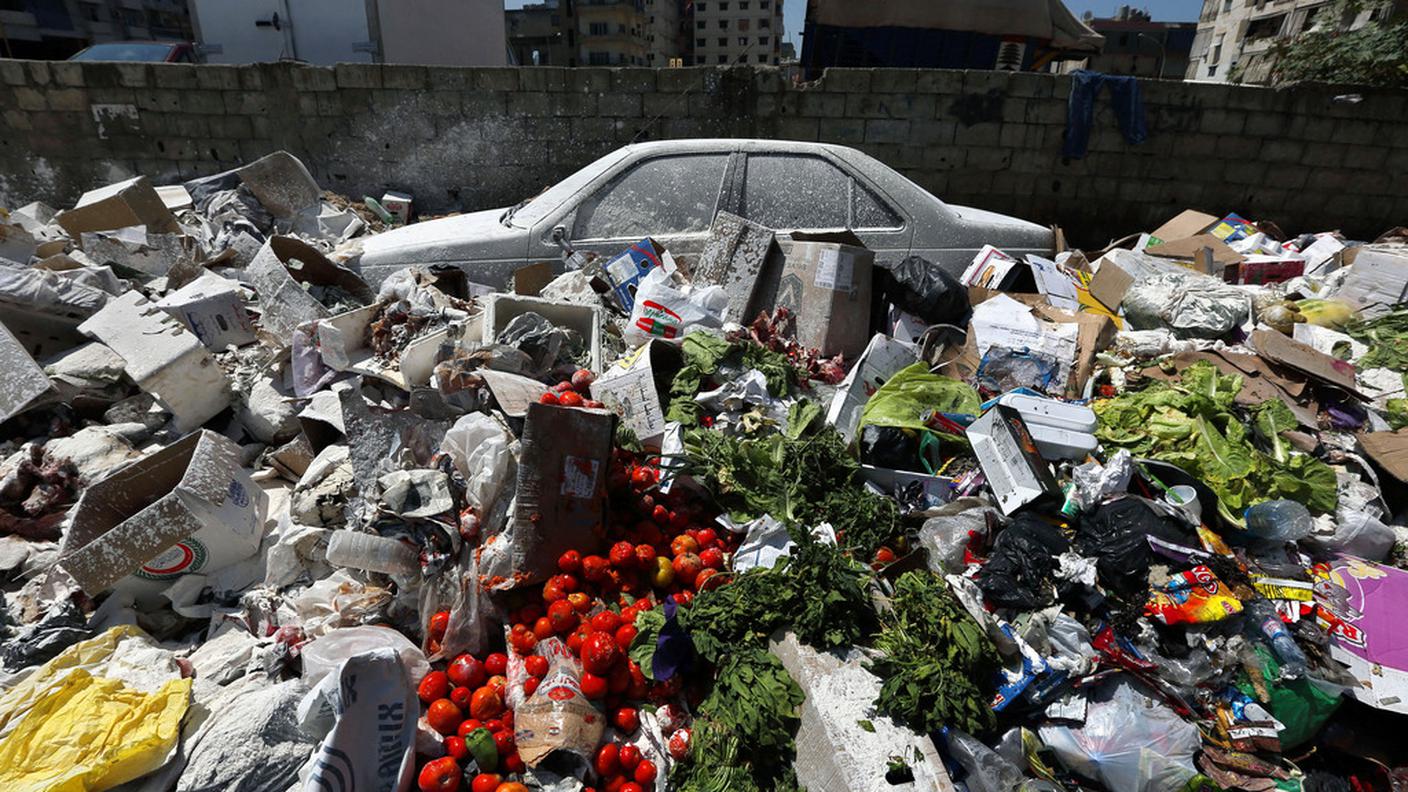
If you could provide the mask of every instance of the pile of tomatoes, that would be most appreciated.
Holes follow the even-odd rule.
[[[732,534],[709,527],[717,515],[703,499],[678,487],[668,494],[659,493],[660,462],[617,449],[608,468],[609,515],[605,528],[606,554],[565,551],[557,561],[558,571],[538,591],[518,593],[506,639],[507,649],[520,657],[526,674],[521,687],[524,699],[533,695],[549,669],[549,660],[537,651],[539,642],[555,637],[563,640],[580,665],[579,683],[583,695],[597,703],[620,740],[610,740],[596,749],[594,767],[601,792],[643,792],[653,787],[661,768],[627,740],[641,728],[640,704],[667,705],[679,697],[684,683],[679,674],[664,682],[647,679],[629,652],[637,635],[636,618],[671,598],[678,607],[688,607],[697,592],[722,583],[727,578],[726,565],[739,540]],[[456,792],[470,753],[465,741],[477,728],[489,731],[499,755],[498,768],[511,776],[525,769],[513,740],[513,712],[506,707],[508,654],[492,653],[482,660],[461,654],[443,671],[433,671],[420,682],[419,695],[428,708],[425,719],[443,737],[448,756],[426,763],[418,781],[423,792]],[[490,773],[481,773],[471,781],[471,792],[517,792],[522,786]],[[661,721],[671,754],[678,759],[687,753],[689,732],[682,724]],[[429,624],[430,639],[441,640],[449,614],[436,614]],[[573,376],[574,394],[590,385],[590,377]]]
[[[605,404],[590,399],[589,387],[595,380],[595,376],[590,370],[580,369],[573,374],[570,380],[561,381],[540,396],[539,400],[542,404],[568,407],[603,408]]]

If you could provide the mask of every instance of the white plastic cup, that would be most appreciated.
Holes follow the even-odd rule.
[[[1201,506],[1196,489],[1188,485],[1178,485],[1169,488],[1165,494],[1164,501],[1170,505],[1181,509],[1188,513],[1195,523],[1201,524]]]

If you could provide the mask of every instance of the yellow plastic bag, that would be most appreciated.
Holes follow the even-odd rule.
[[[144,634],[132,627],[120,627],[68,649],[0,698],[0,723],[10,730],[0,741],[0,790],[7,792],[100,792],[155,771],[167,761],[178,742],[181,723],[190,702],[191,679],[171,679],[150,694],[128,686],[120,680],[93,675],[89,669],[100,672],[124,638],[141,638]]]

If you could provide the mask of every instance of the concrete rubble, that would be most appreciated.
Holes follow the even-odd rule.
[[[93,188],[69,208],[36,202],[0,213],[0,727],[0,790],[613,790],[1384,790],[1408,778],[1408,657],[1397,627],[1408,600],[1408,232],[1398,228],[1371,242],[1189,210],[1100,250],[1052,249],[1041,255],[983,247],[964,271],[876,254],[852,231],[794,233],[721,212],[696,256],[647,238],[604,257],[563,248],[561,260],[524,263],[503,290],[479,286],[475,271],[416,262],[378,281],[362,277],[362,243],[392,226],[415,225],[413,196],[393,191],[357,202],[324,191],[294,155],[278,151],[240,168],[168,186],[139,177]]]

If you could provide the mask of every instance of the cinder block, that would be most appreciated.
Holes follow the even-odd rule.
[[[383,65],[382,81],[385,88],[392,90],[422,90],[426,88],[428,80],[425,67],[420,66],[400,65]]]
[[[508,113],[512,116],[518,117],[525,116],[544,116],[552,114],[552,108],[549,101],[549,95],[541,92],[534,92],[520,91],[508,95]],[[639,105],[639,97],[634,97],[638,107]]]
[[[123,87],[138,88],[147,87],[150,83],[149,75],[150,69],[149,64],[137,63],[116,63],[111,66],[118,72],[118,84]]]
[[[809,91],[796,94],[797,112],[804,116],[824,118],[835,118],[844,115],[856,115],[847,111],[847,97],[842,95]]]
[[[151,65],[153,84],[159,88],[182,89],[197,88],[196,66],[192,65],[165,63],[157,63]]]
[[[871,85],[870,90],[877,93],[911,93],[916,91],[918,70],[914,69],[905,69],[890,68],[873,71],[871,75]]]
[[[785,140],[816,141],[820,139],[819,124],[818,119],[806,118],[784,118],[778,120],[776,129],[778,137]]]
[[[818,140],[824,142],[849,145],[862,143],[865,139],[865,121],[841,117],[819,119]]]
[[[0,77],[5,84],[15,86],[22,86],[30,84],[26,71],[24,62],[12,60],[0,60]]]
[[[685,67],[683,68],[670,68],[661,70],[657,76],[657,90],[664,92],[681,92],[699,90],[703,84],[704,69],[696,67]]]
[[[1200,131],[1214,134],[1231,135],[1239,135],[1244,132],[1247,114],[1243,111],[1214,108],[1210,108],[1203,111],[1200,127]]]
[[[179,99],[181,108],[184,112],[200,114],[221,114],[225,112],[225,105],[223,95],[219,90],[189,90],[180,92]]]
[[[863,93],[871,90],[872,69],[847,68],[826,68],[820,82],[821,88],[827,91],[841,93]]]
[[[910,122],[906,120],[884,120],[874,119],[866,121],[866,132],[865,139],[867,143],[886,144],[899,144],[908,140],[910,132]]]
[[[475,86],[481,90],[496,91],[515,91],[519,89],[519,68],[483,68],[475,70],[474,81]]]
[[[568,90],[597,93],[605,92],[611,90],[611,75],[608,69],[592,67],[568,69]]]
[[[196,69],[197,86],[202,89],[215,90],[234,90],[239,88],[239,66],[208,64]]]
[[[336,91],[338,84],[335,71],[330,67],[295,65],[291,72],[292,83],[295,90],[307,92]]]
[[[342,63],[333,67],[335,80],[338,87],[345,89],[375,89],[382,87],[380,66],[369,64],[362,64]]]
[[[642,97],[638,94],[602,94],[597,97],[598,111],[603,117],[620,117],[637,118],[641,117],[643,109]]]
[[[655,69],[647,68],[618,68],[611,70],[611,91],[619,93],[648,93],[656,90]]]

